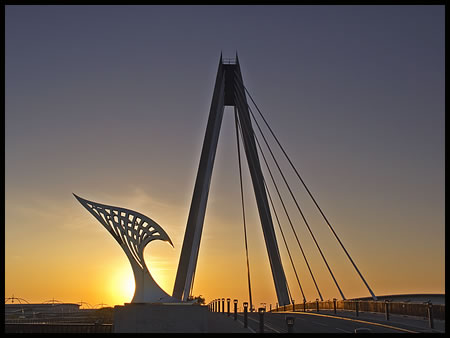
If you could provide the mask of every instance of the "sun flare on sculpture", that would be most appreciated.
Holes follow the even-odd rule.
[[[152,277],[145,263],[144,256],[144,250],[147,244],[154,240],[161,240],[169,243],[173,247],[172,242],[166,232],[154,221],[141,213],[127,209],[98,203],[86,200],[74,194],[75,198],[107,229],[123,249],[129,260],[134,274],[135,284],[135,289],[133,298],[131,303],[170,303],[179,301],[166,293],[155,281]]]
[[[111,270],[109,281],[108,279],[108,292],[113,298],[112,304],[123,304],[130,301],[133,297],[135,290],[135,282],[131,267],[128,263],[122,264],[116,264],[112,263],[115,269]],[[154,276],[153,272],[151,276]]]

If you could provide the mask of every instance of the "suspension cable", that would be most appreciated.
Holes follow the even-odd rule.
[[[237,112],[235,106],[235,122],[236,130],[237,148],[238,156],[239,172],[240,184],[241,200],[243,220],[244,233],[245,247],[246,253],[247,275],[249,295],[250,309],[253,309],[252,298],[251,285],[250,272],[247,237],[245,210],[242,177],[241,158],[240,152],[239,131],[239,124]]]
[[[274,204],[271,197],[270,192],[266,183],[264,179],[264,184],[271,204],[272,208],[273,211],[277,221],[278,226],[284,242],[290,261],[296,277],[301,293],[302,293],[303,301],[306,302],[306,298],[305,296],[296,270],[291,254],[280,223]],[[292,301],[292,296],[291,299]]]
[[[272,180],[274,186],[283,208],[289,223],[294,234],[297,242],[300,249],[311,276],[317,291],[320,298],[323,302],[323,298],[313,274],[310,266],[302,246],[301,245],[293,224],[286,207],[282,198],[275,180],[273,175],[271,171],[266,158],[262,150],[262,148],[258,139],[255,133],[255,139],[261,154],[266,165],[266,167]],[[305,297],[304,298],[306,301]]]
[[[262,136],[265,143],[268,148],[277,167],[290,193],[304,221],[304,222],[308,229],[311,235],[328,270],[343,300],[346,299],[332,271],[313,233],[304,214],[297,201],[278,163],[261,129],[252,112],[250,108],[248,108]]]
[[[306,300],[300,281],[295,267],[293,262],[289,248],[282,229],[281,226],[275,207],[271,197],[270,192],[267,185],[265,180],[263,176],[263,180],[265,188],[272,206],[272,210],[273,210],[280,230],[283,240],[289,256],[291,264],[293,268],[295,274],[304,300],[306,301]],[[292,296],[287,283],[288,292],[292,303],[292,300],[293,302]],[[239,125],[239,129],[241,129],[241,127],[238,119],[236,119],[237,124]]]
[[[250,136],[251,138],[254,133],[252,129],[250,133],[244,133],[243,127],[242,126],[245,121],[241,121],[239,114],[237,114],[237,123],[238,123],[241,134],[242,139],[247,142],[249,142],[249,138]],[[285,280],[285,284],[288,295],[288,299],[289,298],[291,302],[293,301],[291,293],[287,280]],[[277,249],[277,254],[280,260],[281,260],[280,254]],[[264,186],[263,186],[259,188],[264,190],[262,191],[266,192]],[[256,154],[255,152],[256,160],[258,157],[257,152]],[[236,93],[234,93],[235,97],[236,101],[237,100]],[[235,112],[239,111],[238,107],[236,110],[235,108]],[[247,123],[252,123],[249,119]],[[263,182],[264,184],[264,177],[262,177]],[[247,107],[247,104],[245,104],[244,107]],[[251,129],[251,126],[247,126]],[[268,211],[270,214],[270,208]],[[250,119],[250,115],[248,118]],[[256,148],[255,146],[255,150],[256,152]],[[282,304],[285,305],[287,304]]]
[[[307,227],[312,238],[332,278],[343,300],[346,299],[334,276],[334,275],[315,237],[296,199],[278,163],[260,127],[258,122],[255,117],[251,109],[247,103],[248,109],[259,130],[268,149],[287,187],[302,217],[304,222]],[[256,134],[253,132],[254,137],[256,138]],[[243,100],[240,96],[238,99]]]
[[[330,223],[321,209],[310,191],[303,180],[284,149],[276,136],[264,117],[262,113],[253,99],[248,90],[244,87],[245,91],[249,96],[266,125],[274,138],[291,166],[307,192],[317,208],[330,229],[355,269],[363,282],[366,286],[371,295],[374,300],[377,300],[377,298],[362,275],[348,252],[334,230]]]

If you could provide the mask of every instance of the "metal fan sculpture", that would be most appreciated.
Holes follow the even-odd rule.
[[[78,201],[105,227],[123,249],[129,260],[134,274],[135,282],[135,292],[131,303],[171,303],[180,301],[165,293],[152,277],[145,263],[143,252],[147,244],[154,240],[161,240],[173,245],[167,233],[154,221],[141,213],[127,209],[98,203],[86,200],[74,194],[73,194]]]

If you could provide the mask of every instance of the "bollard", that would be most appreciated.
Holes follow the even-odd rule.
[[[337,313],[336,309],[337,311],[337,306],[336,305],[337,301],[336,298],[333,298],[334,308],[334,313],[335,315]]]
[[[278,303],[276,303],[276,312],[278,312]]]
[[[355,304],[355,309],[356,315],[358,318],[359,314],[359,301],[356,301]]]
[[[258,309],[259,315],[259,331],[260,333],[264,333],[264,317],[265,309],[262,307]]]
[[[237,318],[237,308],[238,300],[236,299],[233,300],[234,306],[234,319],[236,322]]]
[[[272,304],[270,304],[269,311],[272,312]]]
[[[227,298],[227,315],[229,318],[230,314],[230,298]]]
[[[303,311],[306,312],[306,299],[304,299],[303,302]]]
[[[292,300],[292,310],[294,313],[295,309],[295,302],[296,301]]]
[[[222,298],[222,313],[225,313],[225,300],[226,299]]]
[[[316,309],[318,313],[319,311],[319,301],[316,297]]]
[[[220,299],[217,299],[217,312],[220,313]]]
[[[244,302],[243,304],[244,310],[244,328],[247,328],[248,320],[248,302]]]
[[[292,333],[294,332],[293,327],[294,329],[295,317],[291,316],[286,316],[286,318],[285,318],[288,330],[288,333]]]
[[[386,320],[389,320],[389,300],[385,300],[385,312]]]
[[[429,326],[431,329],[434,329],[434,323],[432,309],[432,304],[429,300],[427,303],[427,312],[428,316]]]

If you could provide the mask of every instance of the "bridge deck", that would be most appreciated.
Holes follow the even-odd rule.
[[[208,332],[215,333],[248,333],[253,332],[247,328],[243,328],[242,317],[238,317],[238,321],[234,321],[234,317],[231,313],[229,317],[225,314],[219,313],[208,312]]]
[[[428,332],[441,333],[445,332],[445,321],[441,320],[434,320],[434,329],[430,329],[426,318],[397,315],[391,315],[390,320],[386,320],[382,314],[366,312],[360,312],[358,317],[350,311],[339,310],[335,316],[332,311],[321,311],[318,315],[314,311],[306,312],[291,312],[265,313],[264,318],[265,327],[264,331],[270,333],[287,333],[287,327],[285,321],[285,316],[295,316],[295,321],[294,332],[299,333],[311,333],[315,332],[328,333],[353,333],[356,328],[368,328],[374,333]],[[243,328],[243,313],[238,313],[238,320],[235,321],[232,313],[229,318],[226,314],[220,313],[209,313],[208,322],[209,327],[208,332],[221,333],[259,332],[259,313],[248,313],[248,328]]]

